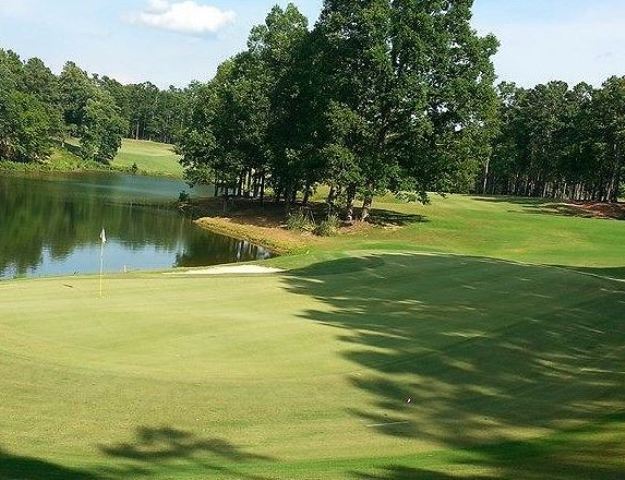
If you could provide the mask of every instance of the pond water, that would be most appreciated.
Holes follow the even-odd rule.
[[[100,270],[100,232],[104,227],[107,237],[104,256],[104,270],[109,272],[203,266],[266,258],[271,255],[267,250],[243,241],[208,232],[200,228],[174,210],[165,207],[166,203],[176,200],[183,189],[195,197],[212,195],[212,188],[190,189],[183,181],[112,173],[81,173],[57,175],[28,175],[0,174],[0,279],[24,277],[95,273]]]

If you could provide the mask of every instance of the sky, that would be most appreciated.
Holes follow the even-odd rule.
[[[277,0],[0,0],[0,48],[15,50],[24,58],[39,57],[58,73],[66,60],[72,60],[89,72],[108,75],[124,83],[150,81],[164,88],[170,85],[185,86],[192,80],[209,81],[221,62],[244,48],[250,27],[263,21],[267,12],[276,3],[284,5],[288,2]],[[527,87],[557,79],[573,84],[583,81],[599,86],[608,76],[625,74],[625,0],[475,0],[473,25],[481,34],[494,33],[501,42],[500,50],[494,60],[500,81],[512,81]],[[314,24],[323,0],[292,0]]]

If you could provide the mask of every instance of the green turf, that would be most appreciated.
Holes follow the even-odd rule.
[[[398,254],[389,251],[341,252],[328,251],[271,261],[291,269],[286,274],[258,277],[183,277],[149,274],[111,277],[105,281],[105,298],[97,299],[98,283],[96,278],[66,278],[0,282],[0,429],[0,479],[208,478],[335,479],[617,479],[625,473],[625,419],[623,415],[625,335],[625,284],[564,268],[522,265],[484,258]],[[486,231],[495,231],[489,216],[497,204],[479,203]],[[575,258],[546,250],[549,262]],[[396,233],[397,249],[404,237],[414,234],[413,227]],[[447,245],[459,248],[469,240],[450,236]],[[511,248],[495,238],[491,245],[496,252]],[[553,216],[535,216],[537,222],[558,220]],[[450,205],[449,217],[465,217]],[[514,240],[525,246],[523,231]],[[434,205],[440,214],[448,206]]]
[[[131,168],[134,164],[144,173],[182,177],[183,171],[182,167],[179,162],[179,156],[173,151],[173,146],[161,143],[137,140],[123,139],[122,146],[112,164],[115,167]]]
[[[443,199],[438,196],[432,196],[432,205],[424,206],[395,201],[391,196],[375,201],[377,220],[384,223],[384,228],[372,229],[363,234],[339,236],[327,242],[322,248],[331,250],[364,249],[389,249],[448,252],[500,258],[523,262],[556,265],[592,267],[608,269],[605,274],[623,276],[622,269],[625,265],[625,222],[596,218],[585,218],[559,212],[553,201],[522,198],[482,197],[458,195],[451,195]]]

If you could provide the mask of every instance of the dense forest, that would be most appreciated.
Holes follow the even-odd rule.
[[[223,63],[211,81],[163,91],[149,82],[127,86],[105,76],[89,75],[70,61],[57,76],[38,59],[24,61],[11,51],[0,50],[0,159],[27,162],[45,159],[54,144],[67,137],[78,138],[82,158],[106,162],[114,157],[123,137],[177,143],[189,182],[216,183],[220,193],[261,199],[270,188],[274,199],[289,206],[296,201],[306,202],[320,185],[328,186],[328,211],[353,219],[355,202],[361,202],[361,218],[367,218],[375,194],[389,191],[410,200],[427,202],[429,192],[472,192],[610,202],[618,200],[621,187],[625,148],[625,78],[609,78],[600,89],[584,83],[571,88],[561,81],[524,89],[508,82],[498,85],[492,61],[499,43],[492,35],[481,36],[471,27],[472,0],[450,0],[443,2],[372,0],[325,0],[320,16],[313,26],[294,4],[271,9],[264,23],[251,29],[246,49]]]
[[[498,87],[499,109],[497,133],[494,139],[492,156],[486,161],[483,188],[484,193],[573,199],[571,200],[610,202],[617,201],[621,184],[625,149],[625,78],[609,78],[598,90],[583,82],[571,89],[565,82],[553,82],[528,89],[505,83]]]

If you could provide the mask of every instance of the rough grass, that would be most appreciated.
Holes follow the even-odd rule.
[[[321,251],[313,254],[274,259],[271,263],[291,269],[285,274],[261,277],[180,277],[155,274],[107,277],[104,299],[97,299],[98,279],[87,277],[0,282],[0,376],[1,392],[0,478],[51,479],[189,478],[354,479],[617,479],[625,473],[625,437],[623,357],[625,353],[625,284],[562,268],[529,266],[482,258],[404,254],[382,251],[364,253]]]

